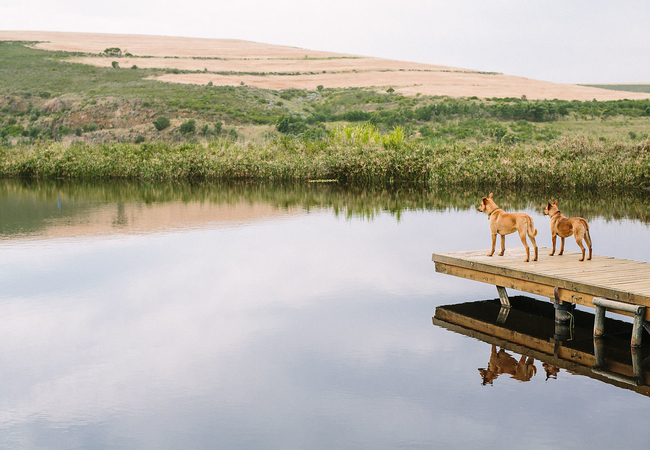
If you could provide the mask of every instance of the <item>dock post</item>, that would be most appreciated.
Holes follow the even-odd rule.
[[[645,384],[645,376],[643,366],[643,362],[641,350],[635,347],[632,347],[631,350],[633,370],[633,375],[637,382],[637,385],[641,386]]]
[[[644,317],[645,315],[645,306],[636,305],[614,301],[602,298],[594,297],[592,301],[596,309],[596,313],[594,323],[594,336],[603,336],[605,324],[605,313],[607,308],[633,313],[635,318],[632,332],[631,343],[631,347],[640,347],[645,323]]]
[[[501,324],[505,324],[506,321],[508,317],[510,311],[510,307],[505,307],[501,305],[498,315],[497,319],[497,323]]]
[[[558,288],[555,286],[554,293],[555,319],[555,322],[563,324],[570,322],[573,316],[571,312],[573,305],[572,303],[562,301],[559,297]]]
[[[506,288],[502,286],[496,286],[501,303],[501,306],[505,308],[509,308],[511,307],[508,296],[506,290]]]
[[[642,337],[643,335],[644,326],[645,307],[639,306],[635,313],[635,317],[632,334],[631,343],[631,347],[637,347],[641,346]]]
[[[603,306],[598,306],[597,304],[596,309],[594,323],[594,331],[593,333],[594,337],[601,337],[604,335],[605,315],[606,308]]]
[[[603,369],[605,365],[604,361],[604,347],[602,338],[598,337],[594,337],[593,341],[595,362],[594,368]]]

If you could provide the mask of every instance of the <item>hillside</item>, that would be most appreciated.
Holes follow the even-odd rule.
[[[400,128],[409,136],[433,143],[517,143],[548,142],[566,135],[579,134],[610,140],[646,140],[650,130],[650,93],[558,84],[463,69],[312,51],[240,41],[141,36],[0,31],[0,147],[45,141],[84,141],[89,143],[163,141],[167,142],[210,141],[218,139],[267,139],[287,135],[306,140],[322,140],[340,125],[368,122],[384,133]]]
[[[155,80],[175,83],[208,84],[219,86],[245,86],[275,90],[298,89],[314,90],[320,85],[326,88],[372,88],[383,91],[391,87],[397,93],[408,96],[415,95],[491,98],[518,97],[525,96],[530,99],[591,100],[648,99],[650,94],[641,92],[628,92],[592,87],[555,83],[501,74],[479,72],[474,70],[342,54],[234,40],[132,35],[21,31],[0,31],[0,40],[37,41],[36,49],[85,53],[69,61],[103,67],[112,67],[113,61],[117,61],[120,67],[133,67],[166,70],[154,75]],[[108,48],[120,48],[120,55],[108,58],[103,51]]]

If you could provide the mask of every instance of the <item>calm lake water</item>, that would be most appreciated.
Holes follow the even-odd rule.
[[[505,373],[485,385],[480,370],[488,366],[493,344],[432,324],[436,307],[496,298],[494,286],[435,273],[432,252],[489,248],[488,220],[475,209],[482,192],[349,192],[335,186],[261,187],[28,184],[0,179],[0,448],[274,449],[526,448],[645,448],[650,437],[650,397],[641,392],[565,369],[548,378],[542,360],[531,361],[527,382]],[[562,211],[589,218],[595,253],[650,262],[649,200],[559,195]],[[526,210],[536,222],[539,246],[550,246],[549,220],[540,213],[546,198],[537,194],[495,194],[495,201],[504,208]],[[521,246],[514,234],[506,239],[507,247]],[[578,250],[573,238],[568,238],[567,250]],[[522,354],[506,350],[518,362]]]

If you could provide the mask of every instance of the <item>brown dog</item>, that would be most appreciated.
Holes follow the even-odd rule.
[[[521,356],[520,360],[518,361],[502,348],[497,352],[496,346],[492,345],[490,358],[486,369],[478,368],[482,379],[482,385],[492,384],[495,379],[500,375],[505,373],[510,374],[512,378],[523,382],[530,381],[536,374],[536,367],[534,364],[535,360],[531,357]]]
[[[589,231],[589,226],[586,220],[580,217],[576,217],[568,218],[561,213],[558,207],[558,200],[553,203],[547,202],[547,206],[543,213],[549,216],[551,221],[550,223],[552,238],[552,251],[549,256],[554,256],[556,245],[556,237],[559,235],[561,239],[561,247],[558,255],[563,255],[565,238],[574,235],[576,241],[582,252],[582,256],[578,261],[584,261],[585,255],[585,248],[582,243],[583,238],[589,249],[589,255],[587,259],[591,261],[592,255],[592,243]]]
[[[490,193],[488,197],[483,197],[478,208],[479,211],[487,213],[490,224],[492,243],[491,252],[486,256],[491,256],[494,254],[497,234],[501,235],[501,251],[498,256],[503,256],[505,251],[505,235],[518,231],[519,236],[526,250],[526,257],[525,262],[529,262],[530,256],[529,247],[526,240],[526,234],[529,237],[534,247],[535,253],[533,261],[537,261],[538,255],[538,248],[536,244],[535,238],[537,231],[534,226],[534,222],[530,216],[524,213],[508,213],[499,208],[492,199],[494,194]]]

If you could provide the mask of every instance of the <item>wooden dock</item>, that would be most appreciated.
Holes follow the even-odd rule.
[[[607,339],[593,338],[591,329],[594,319],[593,313],[575,310],[574,326],[568,336],[562,338],[557,335],[558,325],[554,319],[554,307],[550,304],[523,297],[514,297],[511,310],[504,316],[499,300],[481,301],[441,306],[436,308],[433,324],[457,333],[471,337],[544,363],[545,369],[560,368],[572,374],[578,374],[650,397],[650,346],[630,348],[628,339],[633,325],[614,319],[607,319],[607,325],[610,335]],[[490,353],[486,347],[486,362]]]
[[[525,262],[525,248],[507,248],[504,256],[487,257],[488,250],[434,253],[432,259],[435,263],[435,271],[491,284],[503,288],[508,288],[539,295],[562,302],[599,308],[598,304],[594,304],[594,298],[614,301],[623,309],[607,308],[607,310],[630,316],[636,315],[630,308],[635,307],[639,308],[637,314],[641,319],[650,320],[650,263],[594,255],[591,261],[578,261],[580,254],[576,252],[565,252],[563,256],[548,256],[551,250],[540,246],[538,262]]]

